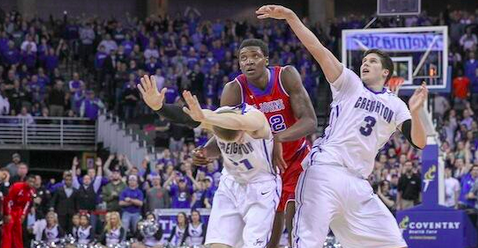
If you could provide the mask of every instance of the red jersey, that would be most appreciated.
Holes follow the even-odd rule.
[[[277,65],[276,67],[268,68],[270,73],[270,78],[266,88],[262,90],[247,82],[246,76],[243,74],[239,75],[236,79],[241,87],[242,95],[242,102],[252,105],[264,113],[267,118],[273,133],[280,133],[295,124],[297,120],[295,116],[290,102],[290,98],[284,88],[280,79],[280,74],[283,68]],[[288,142],[283,142],[283,156],[286,162],[291,160],[294,156],[296,154],[302,151],[307,145],[305,137],[303,137],[297,140]]]
[[[470,81],[467,77],[458,77],[453,80],[454,95],[459,98],[462,99],[467,99],[468,97]]]
[[[3,202],[4,206],[4,215],[10,215],[11,212],[19,212],[21,211],[23,215],[26,215],[29,208],[34,194],[35,194],[35,190],[28,185],[27,183],[23,182],[19,182],[14,184],[13,184],[9,191],[8,195],[5,197]]]

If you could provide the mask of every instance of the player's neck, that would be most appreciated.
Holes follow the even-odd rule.
[[[373,82],[365,83],[364,81],[365,86],[369,89],[375,92],[382,92],[384,87],[384,83],[380,82]]]
[[[270,78],[270,73],[268,69],[264,67],[264,71],[259,78],[251,79],[247,78],[248,83],[249,83],[260,89],[264,90],[267,86]]]

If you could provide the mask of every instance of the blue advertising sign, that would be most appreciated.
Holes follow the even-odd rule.
[[[431,46],[431,51],[443,51],[444,42],[443,40],[443,36],[437,34],[425,33],[357,33],[346,37],[347,50],[364,50],[365,46],[368,49],[379,49],[385,51],[405,51],[409,52],[414,51],[427,51]]]
[[[439,187],[438,180],[438,144],[429,145],[423,150],[422,165],[422,204],[413,208],[403,211],[397,211],[397,222],[404,238],[410,248],[467,248],[476,247],[477,243],[477,233],[469,218],[465,212],[442,206],[438,204]]]

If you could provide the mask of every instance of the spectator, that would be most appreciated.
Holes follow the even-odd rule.
[[[106,34],[104,37],[104,38],[100,43],[98,47],[103,46],[105,47],[105,51],[108,55],[109,54],[113,51],[116,51],[118,48],[116,41],[112,40],[110,34]]]
[[[74,94],[79,91],[80,91],[82,87],[80,86],[84,85],[84,82],[81,80],[78,72],[74,72],[73,74],[73,78],[69,83],[69,91],[73,94]]]
[[[174,226],[171,232],[171,234],[168,240],[168,244],[173,246],[181,246],[185,245],[185,243],[189,235],[188,224],[188,220],[187,216],[184,212],[180,212],[177,216],[177,221],[176,226]]]
[[[42,180],[41,176],[37,175],[35,177],[35,182],[34,187],[36,191],[36,194],[34,199],[33,200],[33,205],[35,208],[37,219],[44,219],[48,211],[48,204],[51,199],[51,195],[49,191],[42,185]]]
[[[82,55],[82,59],[85,67],[90,67],[89,60],[90,62],[90,55],[94,53],[94,49],[93,44],[96,36],[90,22],[88,22],[81,28],[80,28],[79,32],[81,44],[80,48],[81,50],[80,54]]]
[[[102,101],[98,98],[95,97],[95,95],[94,91],[87,91],[87,94],[88,98],[87,98],[83,101],[82,101],[80,109],[80,116],[89,118],[91,120],[96,120],[98,116],[99,112],[99,110],[105,108],[105,106]]]
[[[450,167],[445,167],[445,181],[444,179],[445,187],[445,206],[454,208],[458,208],[458,198],[460,194],[460,182],[456,179],[452,177],[452,168]]]
[[[58,218],[60,227],[68,233],[71,233],[72,229],[72,222],[71,222],[73,215],[77,213],[78,209],[78,190],[73,187],[72,177],[71,173],[67,173],[64,178],[64,186],[57,190],[54,194],[50,204],[50,210],[54,210],[58,214]]]
[[[158,175],[152,175],[150,178],[152,182],[153,186],[152,188],[148,189],[146,195],[147,209],[149,212],[153,212],[157,209],[165,209],[170,207],[170,199],[169,192],[161,186],[161,177]]]
[[[152,234],[150,233],[137,231],[136,238],[137,238],[139,242],[138,243],[134,243],[132,244],[132,248],[137,248],[156,247],[161,246],[161,242],[163,234],[162,225],[160,225],[154,213],[149,212],[145,214],[145,219],[156,224],[158,228],[156,232]]]
[[[58,219],[58,215],[54,212],[49,212],[46,217],[46,221],[47,223],[46,227],[43,231],[42,236],[42,241],[44,241],[47,243],[51,243],[60,241],[61,240],[59,239],[64,237],[65,233],[62,227],[58,225],[59,221]]]
[[[37,46],[35,42],[34,42],[32,37],[30,37],[32,36],[28,34],[24,37],[26,37],[26,39],[21,45],[21,50],[23,51],[27,51],[29,46],[31,49],[31,51],[36,53],[37,51]]]
[[[35,122],[32,116],[28,111],[27,107],[22,107],[21,110],[20,114],[17,115],[17,117],[21,117],[23,122],[24,122],[28,125],[31,125],[35,123]]]
[[[465,100],[469,97],[469,93],[470,81],[466,76],[463,76],[463,70],[459,69],[458,70],[457,76],[454,80],[453,78],[453,82],[454,96],[457,98],[461,100]]]
[[[133,80],[131,80],[134,75],[133,73],[132,77],[130,73],[130,79],[126,85],[123,91],[123,98],[124,114],[125,112],[124,118],[127,120],[134,119],[135,117],[136,109],[139,99],[140,101],[139,91],[136,86],[136,82]]]
[[[91,243],[94,239],[95,235],[94,230],[90,224],[90,215],[85,213],[80,215],[80,223],[79,227],[75,233],[73,233],[73,236],[76,237],[78,244],[82,244],[86,245]]]
[[[386,180],[382,180],[384,181],[381,181],[379,185],[378,184],[377,194],[382,201],[390,211],[391,213],[395,214],[396,206],[395,202],[395,198],[390,194],[390,182]]]
[[[12,185],[17,182],[25,182],[27,178],[28,171],[28,167],[24,162],[23,164],[22,162],[18,164],[18,167],[16,175],[12,176],[10,180],[11,180],[10,183]]]
[[[205,241],[205,237],[207,228],[205,224],[201,221],[201,216],[198,210],[192,210],[191,213],[191,221],[188,226],[188,237],[186,241],[186,243],[190,246],[199,246],[203,245]]]
[[[12,162],[8,164],[5,168],[8,170],[10,177],[13,177],[17,175],[17,172],[19,167],[21,163],[21,157],[19,153],[16,153],[12,154]]]
[[[420,176],[413,172],[413,163],[409,161],[404,164],[404,172],[401,176],[398,183],[397,210],[405,210],[410,208],[414,206],[418,203],[421,198],[421,180]]]
[[[61,81],[57,81],[48,98],[49,100],[49,111],[52,117],[53,116],[58,117],[63,116],[65,108],[64,109],[65,97],[65,93],[63,89],[63,82]]]
[[[116,245],[126,240],[126,232],[122,225],[120,217],[120,214],[117,212],[109,212],[106,216],[106,224],[104,230],[99,239],[99,242],[103,245],[109,247]]]
[[[10,103],[8,98],[5,92],[5,86],[2,84],[0,84],[0,116],[6,116],[9,114],[10,110]]]
[[[471,195],[474,185],[478,178],[478,165],[473,165],[467,174],[464,175],[461,180],[461,191],[459,199],[459,202],[460,208],[465,209],[472,209],[475,207],[476,199],[472,193]]]
[[[76,233],[77,233],[80,226],[80,215],[78,214],[74,214],[72,218],[72,227],[73,225],[71,233],[74,235]]]
[[[169,191],[172,198],[172,203],[171,208],[184,208],[188,209],[191,208],[191,199],[193,191],[191,186],[187,185],[186,181],[179,172],[174,172],[171,176],[165,183],[166,187]]]
[[[102,198],[106,203],[107,211],[111,212],[112,211],[117,211],[117,212],[121,210],[119,203],[119,197],[121,193],[126,187],[126,185],[121,180],[121,175],[119,170],[114,169],[112,172],[111,177],[111,181],[105,186],[104,187],[102,193]]]
[[[474,34],[472,34],[472,32],[471,28],[467,28],[465,34],[463,34],[459,41],[460,45],[461,45],[463,50],[466,51],[471,50],[475,47],[477,46],[478,42],[477,36]]]
[[[94,213],[96,207],[97,199],[101,185],[102,177],[102,163],[101,158],[96,158],[95,165],[98,171],[96,177],[93,172],[92,174],[88,174],[83,177],[83,185],[80,185],[79,181],[77,177],[76,173],[79,163],[77,157],[74,157],[72,165],[72,171],[73,187],[78,190],[78,208],[81,213],[86,213],[91,217],[88,221],[92,226],[92,233],[94,234],[96,230],[97,217]]]
[[[121,192],[119,200],[119,204],[122,208],[122,221],[124,229],[128,233],[132,225],[131,233],[135,233],[136,231],[137,224],[141,217],[141,208],[143,205],[144,196],[142,192],[138,187],[138,177],[135,175],[130,175],[128,178],[128,187]]]

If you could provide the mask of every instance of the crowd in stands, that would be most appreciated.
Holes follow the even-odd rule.
[[[62,19],[24,19],[19,12],[0,13],[0,123],[2,116],[21,116],[34,123],[32,116],[80,116],[95,120],[99,110],[104,108],[117,114],[127,121],[134,120],[138,115],[151,113],[141,100],[136,85],[144,74],[154,75],[159,88],[167,87],[166,103],[181,103],[180,92],[186,88],[198,96],[204,108],[215,109],[219,103],[223,86],[240,74],[236,53],[241,41],[246,38],[261,38],[269,44],[270,51],[269,65],[294,65],[301,74],[303,83],[315,107],[324,102],[317,98],[318,84],[326,82],[319,67],[283,22],[269,21],[253,23],[229,20],[205,20],[197,9],[187,8],[184,14],[163,17],[151,16],[142,20],[131,16],[124,20],[70,17],[65,15]],[[156,117],[153,129],[157,146],[163,148],[161,160],[151,161],[147,156],[141,165],[133,165],[126,156],[115,154],[96,161],[95,166],[81,172],[78,159],[74,158],[70,170],[65,171],[61,183],[37,176],[36,183],[37,194],[25,224],[28,235],[48,239],[52,234],[75,233],[90,226],[99,240],[114,240],[111,235],[122,238],[141,236],[136,229],[140,217],[158,219],[157,209],[174,208],[187,209],[210,208],[220,176],[221,165],[220,160],[213,161],[204,168],[193,166],[190,152],[195,146],[204,144],[208,137],[202,130],[191,130]],[[418,16],[402,18],[380,18],[372,27],[382,27],[448,25],[450,44],[448,57],[453,73],[453,93],[434,96],[434,111],[446,164],[446,206],[467,209],[472,214],[478,212],[478,126],[475,114],[478,104],[478,61],[475,56],[477,46],[478,14],[447,9],[437,17],[428,16],[425,12]],[[421,153],[396,133],[378,155],[373,173],[369,180],[378,195],[392,212],[413,206],[421,202]],[[364,17],[351,15],[326,23],[311,23],[305,18],[305,22],[325,45],[338,57],[342,29],[361,28],[369,21]],[[23,180],[28,172],[28,165],[22,161],[18,154],[14,154],[11,163],[2,168],[0,176],[0,189],[3,195],[7,195],[9,185]],[[187,238],[189,230],[198,228],[201,217],[194,211],[190,217],[184,214],[177,215],[178,226],[169,240],[173,245],[195,242],[202,243],[201,238]],[[38,222],[43,219],[47,220],[42,229]],[[159,230],[155,237],[160,240]]]

